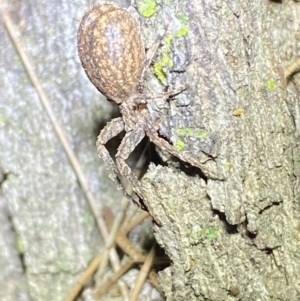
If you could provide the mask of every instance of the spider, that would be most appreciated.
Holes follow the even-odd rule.
[[[139,81],[148,67],[163,36],[158,37],[154,47],[149,51],[150,55],[146,59],[144,48],[136,21],[128,11],[115,4],[110,3],[97,6],[88,11],[82,20],[78,32],[78,46],[81,62],[88,76],[94,85],[105,95],[119,105],[121,116],[110,121],[100,133],[97,139],[97,152],[104,162],[110,177],[124,193],[128,197],[121,183],[119,175],[125,177],[132,186],[133,190],[143,201],[148,208],[147,203],[145,199],[141,183],[126,162],[129,156],[140,142],[146,136],[157,146],[182,160],[200,169],[210,178],[223,180],[223,177],[187,154],[178,150],[171,144],[159,135],[158,121],[152,116],[147,108],[150,98],[138,92]],[[125,130],[125,135],[113,160],[105,146],[108,141]],[[177,93],[168,93],[165,97],[169,97]]]

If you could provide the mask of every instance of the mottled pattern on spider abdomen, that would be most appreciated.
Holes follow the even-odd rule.
[[[132,15],[128,12],[119,6],[114,4],[103,4],[92,8],[86,13],[81,22],[78,32],[78,45],[79,55],[83,66],[90,80],[104,95],[118,103],[122,102],[127,98],[134,93],[138,85],[143,64],[145,57],[144,49],[137,22]]]

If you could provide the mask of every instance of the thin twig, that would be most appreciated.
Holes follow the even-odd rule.
[[[105,269],[107,265],[108,259],[108,255],[110,251],[110,250],[113,246],[115,239],[116,234],[123,219],[125,214],[125,211],[128,205],[129,201],[129,199],[125,197],[122,198],[121,206],[120,210],[117,212],[119,212],[116,218],[115,218],[111,228],[110,229],[110,233],[107,238],[105,248],[105,253],[101,262],[99,266],[97,275],[100,279],[101,278],[105,271]]]
[[[117,281],[118,281],[121,276],[128,271],[134,262],[131,258],[127,258],[126,262],[121,266],[119,270],[115,272],[112,276],[107,279],[95,293],[95,296],[98,298],[103,295],[107,293],[113,284]]]
[[[161,293],[162,296],[163,294],[163,293],[159,285],[157,278],[157,274],[153,269],[149,271],[148,277],[153,286]],[[153,263],[154,265],[154,262]]]
[[[116,236],[116,242],[124,252],[130,256],[130,258],[132,258],[134,262],[144,262],[146,258],[145,256],[140,253],[140,252],[128,238],[120,232],[118,232]]]
[[[123,229],[127,227],[127,226],[136,215],[137,213],[137,212],[141,209],[136,206],[135,207],[132,203],[133,206],[131,206],[131,210],[126,215],[123,222],[121,226],[122,228]],[[143,212],[145,212],[144,210]]]
[[[5,11],[1,1],[0,2],[0,8],[5,26],[10,37],[15,47],[15,48],[21,59],[32,84],[35,88],[45,109],[57,135],[61,143],[80,184],[93,213],[100,231],[105,240],[108,238],[108,232],[103,218],[97,214],[98,210],[96,200],[89,187],[88,182],[83,172],[79,161],[67,139],[65,134],[60,125],[51,107],[48,99],[29,60],[18,39],[16,34],[10,17]],[[115,270],[118,270],[120,266],[118,256],[116,251],[113,248],[110,252],[110,259]],[[121,291],[124,298],[127,296],[127,288],[121,284]]]
[[[97,269],[102,258],[103,252],[101,252],[90,264],[88,267],[81,276],[71,290],[69,294],[64,300],[65,301],[71,301],[75,300],[75,299],[81,290],[82,290],[83,286],[95,272]]]
[[[124,227],[122,224],[122,232],[126,235],[128,233],[139,224],[145,219],[150,216],[149,215],[148,212],[144,211],[143,210],[140,214]]]
[[[155,256],[155,244],[154,244],[151,249],[141,269],[133,289],[131,292],[129,299],[129,301],[135,301],[137,298],[144,283],[147,278],[149,272],[152,266],[153,261]]]
[[[124,233],[119,231],[116,236],[116,241],[121,248],[124,247],[123,251],[128,254],[134,263],[141,263],[146,260],[146,256],[142,255],[134,246],[128,239],[126,235],[135,226],[145,218],[149,215],[145,212],[143,212],[129,225],[130,227],[124,230]],[[102,261],[106,252],[101,252],[92,262],[77,282],[70,292],[68,296],[64,301],[73,301],[78,294],[91,276],[93,275]],[[156,287],[159,292],[160,290],[157,280],[156,274],[154,271],[150,271],[149,278],[152,284]],[[109,288],[115,283],[110,280],[102,284],[100,294],[104,292],[108,292]],[[155,258],[153,264],[165,264],[169,262],[168,258]],[[114,272],[118,275],[120,274],[119,270]],[[114,274],[112,278],[118,280]],[[95,294],[99,294],[98,290]]]

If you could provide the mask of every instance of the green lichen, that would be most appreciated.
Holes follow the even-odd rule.
[[[160,82],[164,83],[166,79],[165,67],[166,68],[170,68],[173,66],[173,62],[170,55],[171,53],[171,48],[174,37],[179,38],[187,34],[188,32],[188,27],[184,26],[183,26],[173,35],[170,34],[165,37],[164,41],[164,45],[162,48],[162,54],[160,59],[155,63],[153,67],[153,71],[155,75],[159,80]]]
[[[206,228],[204,232],[207,239],[211,240],[215,240],[218,236],[218,228],[214,226],[210,226]]]
[[[22,239],[19,237],[18,236],[16,243],[16,247],[18,252],[20,253],[24,253],[24,245]]]
[[[158,4],[164,3],[163,4],[163,5],[168,6],[170,7],[173,3],[173,0],[157,0]]]
[[[185,143],[181,140],[177,140],[175,144],[175,148],[180,151],[181,150],[185,147]]]
[[[189,18],[187,15],[181,12],[180,12],[176,15],[177,19],[182,23],[180,24],[186,25],[188,24]]]
[[[226,14],[231,14],[232,12],[232,11],[229,7],[225,7],[224,12]]]
[[[253,123],[254,123],[256,119],[255,116],[251,115],[249,117],[248,115],[247,121],[252,124]]]
[[[173,62],[170,56],[171,52],[171,47],[173,39],[173,36],[168,34],[164,40],[164,45],[162,48],[162,55],[160,59],[155,63],[153,67],[153,71],[155,75],[159,80],[159,81],[163,83],[166,79],[166,74],[164,70],[166,68],[170,68],[173,66]]]
[[[166,36],[165,41],[165,48],[167,49],[164,49],[168,52],[172,51],[171,50],[171,45],[173,40],[173,36],[169,34],[169,35]]]
[[[169,216],[172,216],[174,214],[175,210],[173,207],[167,207],[165,208]]]
[[[228,162],[224,162],[223,165],[223,167],[228,170],[229,169],[233,166],[232,163],[227,161]]]
[[[192,134],[192,128],[179,128],[178,130],[177,128],[177,133],[180,135],[188,136]]]
[[[267,82],[267,86],[268,90],[273,91],[275,88],[276,90],[276,82],[273,80],[268,80]]]
[[[198,131],[197,136],[198,139],[202,139],[206,137],[207,137],[207,132],[204,130],[202,129]]]
[[[189,32],[189,28],[186,26],[181,27],[179,30],[176,31],[175,36],[178,38],[185,36]]]
[[[300,167],[300,157],[298,156],[294,156],[293,160],[294,158],[293,162],[294,160],[294,165],[297,169],[298,168]]]
[[[144,0],[140,2],[139,3],[137,8],[139,13],[144,17],[148,18],[150,17],[156,12],[157,8],[157,2],[154,0]]]
[[[155,75],[159,80],[160,82],[164,82],[166,78],[166,74],[164,70],[164,68],[173,66],[173,62],[170,57],[169,54],[170,53],[164,53],[160,60],[155,63],[153,67],[153,71]]]
[[[175,37],[179,38],[185,36],[189,31],[189,29],[187,25],[189,20],[188,16],[181,12],[179,12],[176,16],[179,21],[181,22],[182,26],[179,30],[176,31],[175,36]]]

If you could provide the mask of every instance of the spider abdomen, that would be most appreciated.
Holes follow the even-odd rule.
[[[86,13],[81,22],[78,32],[78,45],[79,55],[83,66],[90,80],[104,95],[118,103],[122,102],[127,98],[134,93],[138,85],[145,56],[144,49],[137,22],[126,10],[115,4],[104,4],[94,7]]]

